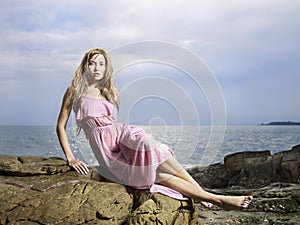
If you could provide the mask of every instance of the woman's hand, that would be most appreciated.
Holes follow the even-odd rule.
[[[68,161],[69,166],[73,168],[79,173],[84,175],[88,174],[89,170],[87,165],[83,162],[79,160],[73,159],[75,160],[72,160]]]

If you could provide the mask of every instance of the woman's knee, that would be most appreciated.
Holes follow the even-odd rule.
[[[177,158],[172,157],[166,160],[166,161],[159,165],[158,169],[161,171],[171,174],[176,174],[183,169],[183,168],[176,159]]]
[[[162,183],[162,182],[167,180],[171,178],[173,175],[160,171],[157,171],[156,174],[156,178],[155,183]]]

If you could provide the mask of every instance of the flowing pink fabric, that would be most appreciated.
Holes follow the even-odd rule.
[[[174,157],[174,153],[168,146],[157,141],[142,129],[138,127],[117,122],[116,117],[117,111],[115,106],[107,100],[89,98],[83,96],[81,99],[81,108],[76,114],[76,119],[77,123],[84,131],[100,167],[99,171],[101,175],[111,180],[139,189],[149,189],[153,193],[157,192],[177,199],[183,200],[187,199],[180,193],[172,189],[155,183],[156,171],[159,165],[171,157]]]

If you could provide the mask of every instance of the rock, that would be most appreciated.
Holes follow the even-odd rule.
[[[229,179],[230,181],[230,176],[224,164],[220,163],[210,165],[206,167],[202,167],[196,166],[191,168],[187,170],[200,185],[209,188],[224,188],[228,187]]]
[[[0,196],[1,200],[0,207],[0,224],[73,224],[118,224],[127,225],[145,224],[144,220],[149,224],[197,224],[198,217],[194,205],[192,201],[179,201],[160,194],[152,194],[146,190],[135,190],[116,183],[108,182],[98,174],[92,170],[88,175],[84,176],[70,170],[65,160],[57,158],[31,157],[23,157],[0,155]]]
[[[242,152],[235,153],[225,156],[224,163],[220,163],[201,168],[197,166],[189,169],[188,171],[202,186],[209,188],[225,188],[231,186],[237,186],[258,188],[278,182],[295,183],[300,185],[300,145],[294,147],[290,150],[284,151],[271,155],[270,151]]]
[[[299,224],[300,218],[300,203],[299,199],[300,195],[300,184],[275,183],[264,187],[252,189],[241,189],[241,187],[233,187],[225,189],[214,189],[210,191],[220,194],[229,195],[243,195],[247,194],[254,196],[254,200],[247,209],[240,211],[225,211],[215,207],[209,210],[198,204],[196,204],[196,210],[200,216],[198,221],[202,224],[212,224],[210,225],[229,224],[233,225],[236,224],[282,224]]]
[[[192,176],[195,180],[203,186],[209,188],[224,188],[235,185],[246,187],[260,187],[271,184],[273,181],[272,157],[269,151],[265,151],[263,152],[241,152],[228,155],[224,158],[225,163],[219,163],[207,166],[208,167],[200,167],[196,166],[192,168],[188,169],[188,171]]]
[[[202,224],[274,224],[299,224],[300,218],[300,183],[299,179],[300,175],[300,144],[287,151],[284,151],[271,155],[269,151],[255,152],[242,152],[231,154],[225,157],[224,164],[211,165],[205,168],[196,167],[189,169],[190,174],[209,191],[217,194],[232,195],[250,195],[254,196],[254,200],[249,207],[241,212],[237,212],[231,211],[227,212],[215,207],[211,209],[207,209],[198,203],[196,203],[196,210],[199,215],[199,222]],[[223,180],[223,182],[219,182],[215,180]]]
[[[270,184],[272,179],[272,157],[269,151],[259,151],[257,152],[244,152],[236,153],[229,155],[225,156],[224,161],[225,166],[227,170],[231,177],[230,181],[230,185],[253,186],[259,187]]]
[[[90,222],[97,222],[97,224],[120,224],[125,221],[132,204],[132,198],[127,192],[125,187],[121,185],[113,183],[102,183],[95,181],[83,179],[74,172],[69,172],[62,174],[58,174],[50,176],[12,177],[1,177],[0,187],[3,195],[0,209],[1,213],[1,224],[11,223],[21,221],[30,221],[39,224],[80,224]]]
[[[197,202],[190,201],[179,201],[160,194],[152,194],[147,190],[136,190],[116,183],[108,182],[92,169],[88,175],[84,176],[72,171],[63,159],[38,157],[23,157],[0,155],[0,224],[73,224],[120,224],[124,225],[159,224],[165,225],[172,224],[288,224],[299,224],[300,218],[300,187],[299,174],[300,146],[295,146],[290,150],[271,155],[269,151],[257,152],[245,152],[237,153],[226,156],[224,162],[204,167],[193,167],[188,171],[203,187],[213,193],[229,195],[253,195],[254,199],[250,207],[242,211],[226,211],[214,206],[210,209],[205,208]]]
[[[20,157],[14,156],[0,155],[0,174],[4,175],[21,176],[41,175],[48,174],[52,174],[69,171],[70,169],[69,167],[63,159],[57,158],[49,158],[29,156],[24,156]]]
[[[273,157],[273,161],[272,165],[273,169],[273,180],[275,181],[279,181],[295,183],[300,183],[300,145],[296,145],[298,146],[294,146],[291,150],[287,151],[280,152],[274,155]]]
[[[135,209],[129,218],[129,224],[135,224],[133,225],[144,224],[150,225],[163,224],[198,224],[198,216],[195,212],[194,205],[192,201],[179,201],[160,194],[152,194],[148,191],[134,190],[134,207]]]

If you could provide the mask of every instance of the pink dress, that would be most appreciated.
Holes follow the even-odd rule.
[[[182,200],[187,199],[180,193],[167,187],[154,183],[156,178],[156,171],[159,165],[174,155],[173,151],[167,146],[157,141],[150,135],[146,133],[143,129],[123,123],[116,122],[117,109],[111,102],[101,99],[95,99],[81,96],[81,108],[76,114],[76,119],[77,123],[84,131],[100,167],[99,171],[101,175],[110,180],[130,186],[139,189],[149,189],[152,193],[156,192],[167,195],[174,198]]]

